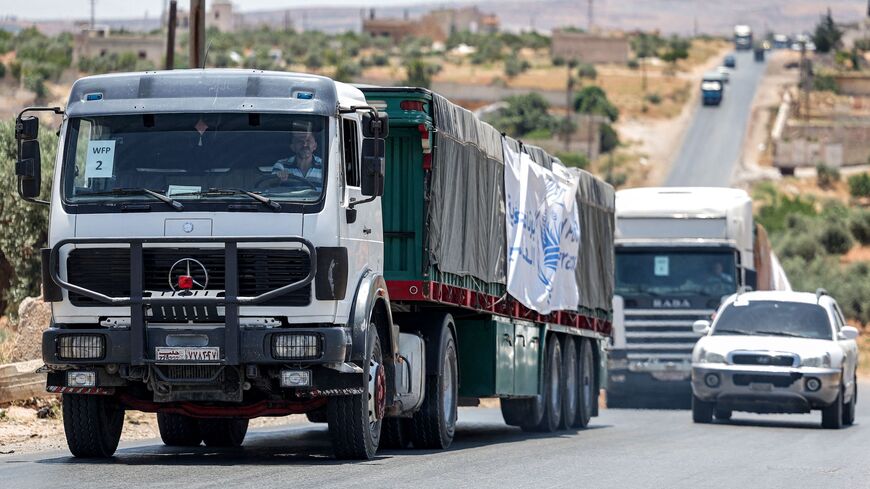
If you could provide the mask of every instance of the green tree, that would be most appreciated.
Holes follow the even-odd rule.
[[[413,58],[405,62],[405,67],[407,75],[405,82],[406,85],[410,86],[428,88],[431,86],[432,76],[439,71],[439,67],[427,63],[419,58]]]
[[[610,121],[614,122],[618,119],[619,111],[617,107],[608,100],[606,93],[600,86],[593,85],[582,88],[575,98],[574,103],[574,111],[580,113],[594,115],[601,115],[607,117]]]
[[[825,15],[822,16],[819,22],[816,26],[813,36],[813,42],[818,52],[825,53],[841,48],[842,43],[843,31],[834,23],[830,9],[828,9]]]
[[[551,130],[555,128],[556,121],[549,113],[549,105],[545,98],[537,92],[521,95],[514,95],[503,99],[507,106],[498,111],[490,121],[493,126],[513,137],[520,137],[537,130]]]
[[[660,56],[662,60],[674,64],[679,60],[688,58],[691,44],[689,40],[681,38],[675,35],[673,36],[667,41],[664,52]]]
[[[584,79],[595,80],[597,77],[597,70],[593,64],[583,63],[585,64],[580,64],[577,70],[577,75],[580,79]]]

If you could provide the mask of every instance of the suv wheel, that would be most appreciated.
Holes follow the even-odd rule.
[[[703,401],[693,394],[692,399],[692,415],[694,423],[711,423],[712,421],[715,405],[714,403]]]
[[[833,403],[829,406],[822,409],[822,427],[826,429],[840,429],[843,425],[844,410],[843,395],[843,390],[841,386],[839,394]]]

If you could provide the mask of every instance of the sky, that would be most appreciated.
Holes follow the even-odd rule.
[[[0,18],[14,16],[20,19],[36,20],[57,19],[88,19],[90,15],[90,0],[0,0]],[[160,16],[164,3],[168,4],[168,0],[96,0],[96,19],[144,18],[146,11],[149,18],[156,18]],[[233,2],[236,8],[241,11],[267,10],[294,7],[312,6],[312,0],[237,0]],[[320,0],[315,3],[321,5],[346,5],[360,7],[367,7],[375,3],[371,0]],[[376,5],[405,5],[419,3],[432,3],[418,0],[377,0]],[[189,9],[189,0],[178,0],[179,8]],[[446,5],[454,2],[448,1],[437,2]],[[208,6],[213,2],[206,0]]]

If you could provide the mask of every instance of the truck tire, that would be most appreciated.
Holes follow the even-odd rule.
[[[693,422],[705,424],[713,422],[712,421],[715,405],[714,403],[703,401],[693,394],[691,407],[692,411]]]
[[[327,420],[334,453],[337,459],[371,460],[375,455],[381,439],[382,419],[378,417],[383,415],[386,387],[381,345],[377,330],[377,326],[372,319],[368,328],[367,339],[368,364],[363,366],[364,372],[363,392],[358,394],[328,397],[327,406]]]
[[[168,446],[189,447],[199,446],[202,442],[202,436],[200,432],[198,421],[194,418],[179,414],[158,412],[157,415],[158,426],[161,438],[164,444]]]
[[[574,337],[570,335],[565,335],[561,346],[562,356],[562,391],[561,395],[562,399],[562,417],[560,429],[573,428],[579,414],[580,386],[580,370],[578,367],[578,349]]]
[[[221,419],[205,419],[199,420],[199,429],[204,441],[205,445],[211,447],[228,447],[233,448],[241,446],[244,440],[250,420],[246,419],[223,418]]]
[[[822,420],[821,424],[824,429],[840,429],[843,425],[844,408],[843,397],[843,390],[842,386],[837,397],[831,405],[822,409]]]
[[[857,384],[856,378],[853,382],[854,388],[852,398],[849,403],[844,405],[843,414],[843,426],[850,426],[854,423],[856,406],[857,402],[858,389]]]
[[[442,360],[439,372],[435,375],[426,375],[426,390],[422,406],[414,415],[411,422],[412,443],[416,449],[447,449],[454,439],[457,416],[458,388],[458,360],[455,340],[449,327],[443,327],[442,332],[440,357]]]
[[[592,416],[596,414],[595,406],[597,405],[598,399],[596,386],[594,358],[590,340],[580,338],[578,342],[579,348],[579,357],[577,363],[578,395],[577,410],[574,423],[569,426],[576,428],[585,428],[589,423]]]
[[[410,418],[387,418],[382,421],[380,444],[379,447],[389,449],[405,449],[411,446]]]
[[[95,458],[107,458],[112,456],[116,450],[120,440],[124,419],[124,409],[116,399],[110,396],[65,394],[62,397],[62,409],[65,434],[70,452],[76,457]]]
[[[326,407],[322,407],[310,412],[305,413],[307,418],[309,422],[314,423],[327,423],[327,411]]]
[[[555,335],[551,335],[548,339],[544,369],[543,384],[543,398],[544,410],[542,419],[535,428],[535,431],[544,432],[552,432],[557,431],[561,423],[562,413],[561,385],[563,376],[561,372],[562,364],[562,357],[560,345],[558,339]]]

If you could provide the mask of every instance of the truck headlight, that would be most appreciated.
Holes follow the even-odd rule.
[[[823,355],[815,356],[801,357],[801,361],[800,365],[803,367],[830,368],[831,366],[831,357],[830,353],[826,353]]]
[[[67,360],[96,359],[102,359],[105,355],[105,339],[103,335],[87,334],[70,334],[59,336],[57,344],[57,354],[60,359]]]
[[[298,360],[312,360],[321,357],[321,338],[319,334],[313,333],[279,333],[272,336],[272,354],[275,359]]]
[[[726,363],[725,356],[721,354],[703,349],[702,349],[700,353],[699,358],[700,363]]]

